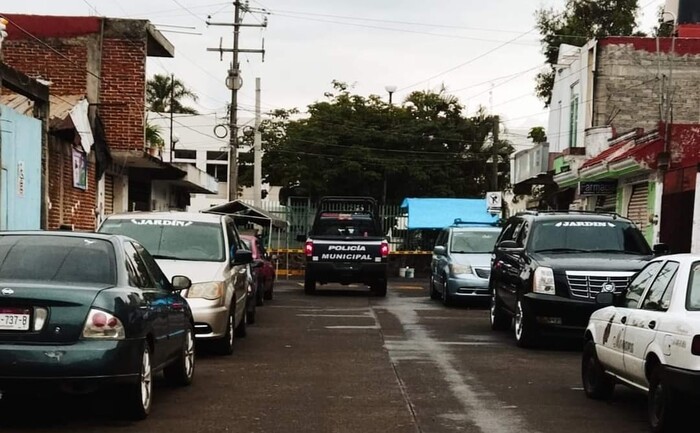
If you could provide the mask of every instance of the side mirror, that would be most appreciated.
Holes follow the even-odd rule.
[[[596,303],[598,306],[605,307],[609,306],[614,305],[615,296],[614,293],[608,292],[601,292],[596,295]]]
[[[247,264],[253,262],[252,252],[247,250],[239,249],[234,254],[231,261],[231,265],[240,265]]]
[[[433,250],[433,254],[438,255],[445,255],[446,251],[446,248],[443,246],[435,246]]]
[[[171,283],[174,291],[179,291],[186,290],[190,288],[192,284],[191,280],[187,276],[177,275],[172,278]]]
[[[307,236],[303,234],[299,234],[298,236],[297,234],[296,240],[300,242],[306,242],[307,238]]]
[[[659,243],[659,244],[654,245],[653,249],[654,255],[659,256],[661,256],[669,254],[670,250],[669,246],[668,245],[663,243]]]
[[[506,241],[502,241],[498,246],[498,249],[509,251],[517,250],[521,250],[522,248],[518,245],[516,241],[510,240],[504,240]]]

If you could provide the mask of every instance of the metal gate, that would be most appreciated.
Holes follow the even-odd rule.
[[[647,182],[633,185],[633,187],[628,206],[627,217],[633,221],[643,233],[649,223],[648,220],[648,192],[649,188]]]
[[[114,176],[109,174],[105,174],[105,206],[104,210],[106,215],[110,215],[114,213]]]

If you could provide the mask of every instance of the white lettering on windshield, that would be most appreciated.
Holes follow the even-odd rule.
[[[562,222],[555,223],[555,227],[610,227],[615,228],[616,226],[615,224],[608,222],[581,221],[566,221]]]
[[[165,220],[151,219],[142,219],[138,220],[136,219],[132,219],[131,222],[137,225],[148,225],[163,226],[182,227],[186,227],[192,225],[192,221]]]

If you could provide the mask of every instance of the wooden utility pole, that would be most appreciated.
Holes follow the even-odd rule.
[[[494,115],[496,116],[492,116],[493,122],[493,128],[492,137],[493,141],[492,148],[492,191],[500,191],[498,183],[498,164],[499,160],[498,151],[499,131],[500,127],[500,120],[498,115]]]
[[[261,122],[261,90],[260,86],[261,80],[258,76],[256,79],[255,115],[254,148],[254,202],[257,207],[261,207],[262,195],[262,140],[260,128]]]
[[[229,152],[228,175],[228,197],[229,201],[233,201],[237,199],[238,195],[238,168],[237,147],[238,143],[237,106],[237,93],[242,84],[240,69],[238,58],[239,53],[258,53],[262,54],[264,62],[264,48],[260,49],[239,49],[239,35],[241,27],[267,27],[267,20],[265,19],[262,24],[243,24],[241,21],[241,12],[250,12],[248,5],[236,0],[234,3],[234,23],[218,23],[206,21],[207,25],[224,26],[230,26],[234,27],[232,48],[223,48],[222,44],[217,48],[208,48],[207,51],[218,51],[223,60],[223,52],[229,52],[233,53],[233,59],[226,82],[227,86],[231,91],[231,103],[229,111]]]

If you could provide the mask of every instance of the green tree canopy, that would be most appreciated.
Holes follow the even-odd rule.
[[[313,198],[325,195],[369,195],[393,205],[410,196],[457,197],[482,197],[489,188],[490,161],[492,146],[490,140],[494,119],[482,110],[472,117],[465,117],[459,100],[443,91],[436,92],[424,91],[411,93],[401,105],[389,105],[376,95],[365,97],[351,93],[347,84],[334,81],[332,91],[325,94],[325,99],[310,105],[303,118],[297,110],[276,110],[262,125],[263,145],[265,152],[263,159],[263,175],[266,182],[298,191]],[[505,186],[509,169],[509,156],[513,150],[509,143],[501,141],[496,144],[500,157],[501,185]],[[252,183],[251,169],[243,156],[240,181],[244,186]],[[250,145],[253,140],[243,137],[243,143]]]
[[[577,46],[583,46],[589,39],[613,36],[644,35],[637,31],[637,16],[639,9],[638,0],[567,0],[565,9],[560,12],[550,9],[539,9],[536,13],[537,27],[542,37],[543,50],[549,68],[545,71],[539,73],[536,79],[536,95],[545,102],[545,106],[549,106],[551,99],[555,76],[555,70],[554,66],[558,60],[560,44],[566,44]]]
[[[198,101],[198,96],[185,86],[183,82],[176,78],[173,79],[168,75],[157,74],[147,81],[146,98],[148,111],[162,113],[169,113],[171,110],[171,105],[173,113],[197,114],[197,110],[193,108],[183,105],[183,99],[190,99],[195,102]]]

